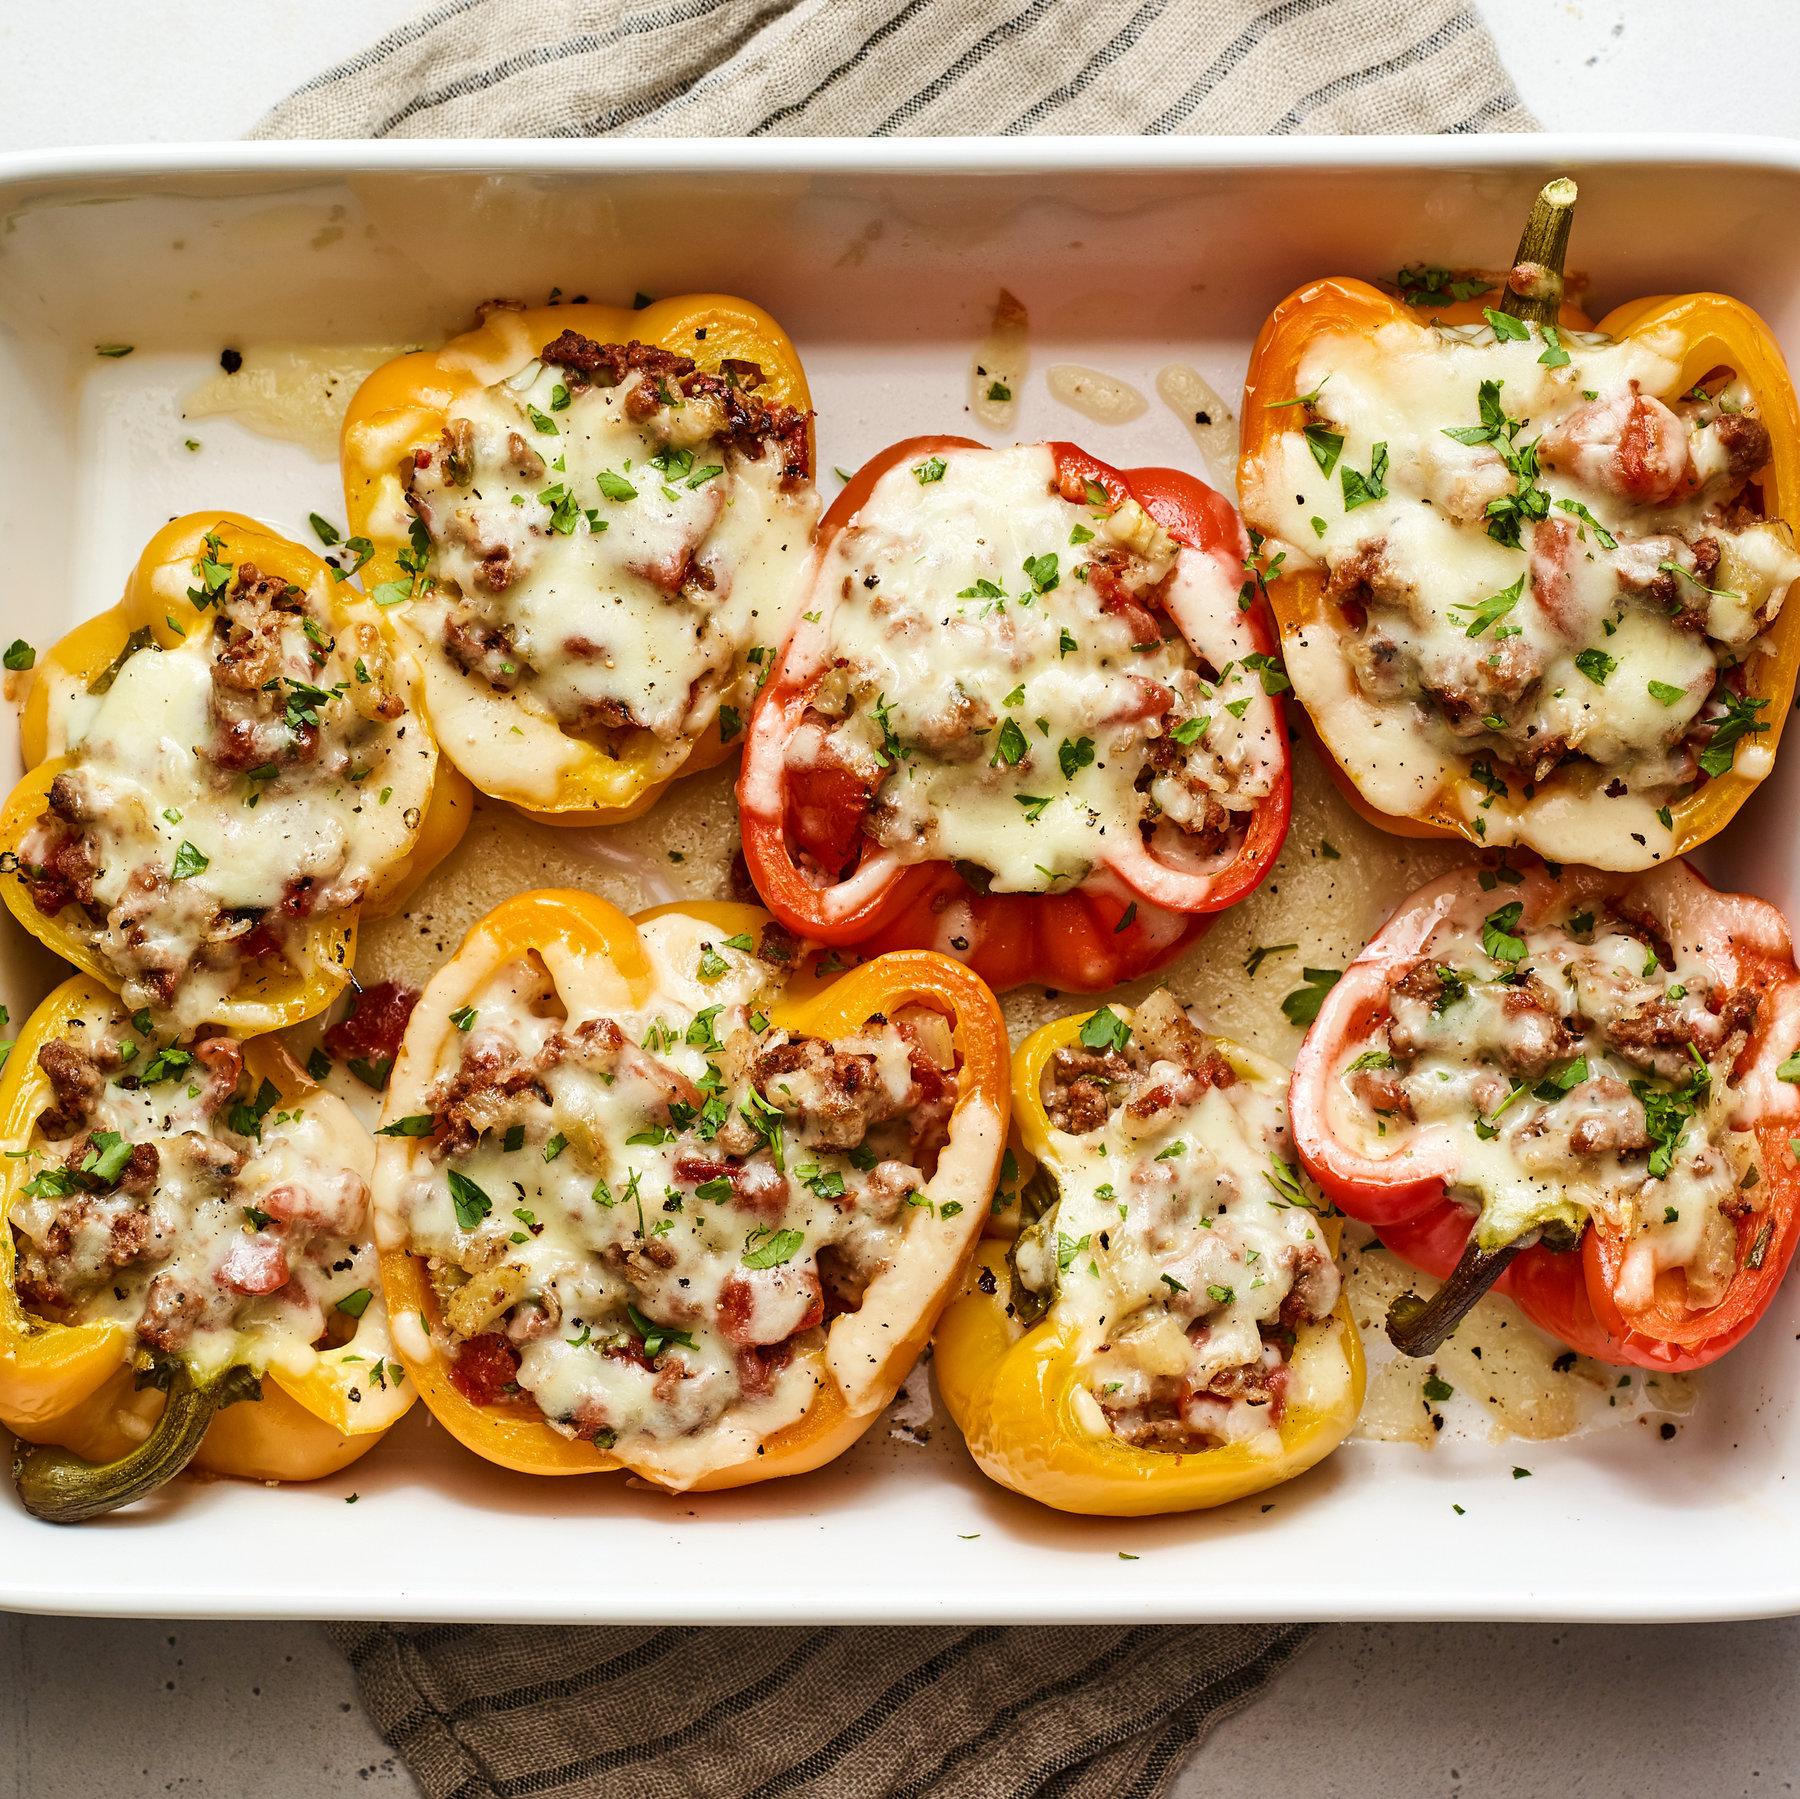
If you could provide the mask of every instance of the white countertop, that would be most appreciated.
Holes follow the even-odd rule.
[[[1259,1701],[1223,1726],[1181,1782],[1183,1799],[1290,1799],[1293,1794],[1420,1799],[1462,1794],[1518,1799],[1550,1794],[1702,1799],[1791,1791],[1800,1750],[1795,1694],[1800,1622],[1708,1627],[1339,1626],[1326,1629]],[[247,1799],[319,1799],[319,1794],[411,1794],[412,1783],[363,1718],[346,1667],[314,1628],[296,1625],[131,1623],[0,1618],[0,1799]],[[0,149],[240,135],[280,94],[415,10],[408,0],[169,0],[141,6],[17,0],[0,12]],[[1780,0],[1478,0],[1525,99],[1546,126],[1566,130],[1698,129],[1800,135],[1800,5]],[[1596,1544],[1545,1544],[1546,1557],[1608,1553]],[[1671,1552],[1704,1557],[1705,1544],[1689,1541]]]

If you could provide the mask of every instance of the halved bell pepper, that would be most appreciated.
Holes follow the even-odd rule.
[[[430,575],[411,548],[401,471],[414,454],[437,443],[458,396],[509,378],[566,330],[603,344],[644,343],[689,357],[709,372],[728,360],[754,363],[764,375],[758,395],[810,415],[811,399],[804,371],[791,339],[767,313],[747,301],[711,293],[666,298],[636,309],[583,302],[521,309],[494,308],[479,325],[436,350],[407,353],[371,373],[351,401],[341,433],[343,477],[351,532],[374,547],[362,576],[371,591],[411,592]],[[727,760],[739,748],[716,721],[674,759],[650,731],[637,732],[618,756],[582,739],[550,805],[525,794],[471,745],[448,746],[481,791],[507,801],[539,822],[574,826],[622,822],[646,812],[672,781]],[[454,677],[423,657],[428,686]],[[408,608],[403,599],[392,610],[405,630]]]
[[[1800,977],[1786,920],[1766,901],[1714,889],[1683,862],[1637,876],[1530,866],[1516,885],[1484,893],[1477,867],[1459,869],[1428,884],[1402,903],[1326,996],[1297,1056],[1289,1113],[1300,1160],[1342,1211],[1375,1227],[1385,1247],[1445,1283],[1428,1306],[1413,1298],[1390,1313],[1389,1332],[1407,1353],[1428,1354],[1488,1290],[1511,1296],[1541,1328],[1583,1354],[1615,1364],[1673,1371],[1704,1367],[1739,1342],[1767,1311],[1800,1242],[1800,1091],[1792,1082],[1800,1036]],[[1743,1051],[1723,1076],[1732,1100],[1731,1127],[1753,1134],[1760,1168],[1756,1202],[1737,1219],[1737,1266],[1720,1300],[1704,1307],[1691,1304],[1682,1270],[1661,1270],[1648,1300],[1636,1304],[1619,1292],[1626,1246],[1617,1226],[1598,1216],[1567,1217],[1561,1188],[1546,1184],[1543,1221],[1525,1230],[1448,1196],[1459,1175],[1458,1151],[1446,1135],[1434,1141],[1410,1128],[1390,1128],[1382,1139],[1393,1148],[1377,1155],[1349,1143],[1334,1125],[1334,1102],[1352,1046],[1376,1028],[1389,1009],[1389,991],[1426,952],[1444,919],[1457,909],[1488,911],[1502,895],[1520,905],[1517,929],[1527,930],[1575,905],[1603,916],[1608,906],[1651,921],[1664,940],[1703,957],[1725,985],[1758,995],[1755,1021]]]
[[[1076,1403],[1086,1379],[1075,1328],[1055,1304],[1029,1328],[1014,1314],[1006,1240],[991,1236],[980,1245],[972,1276],[937,1328],[933,1366],[940,1393],[982,1472],[1013,1491],[1060,1510],[1090,1515],[1137,1516],[1218,1506],[1290,1480],[1328,1456],[1349,1434],[1361,1408],[1365,1378],[1362,1344],[1345,1295],[1327,1321],[1301,1326],[1290,1362],[1293,1395],[1278,1425],[1280,1450],[1272,1455],[1241,1442],[1184,1453],[1140,1447],[1089,1427]],[[1043,1080],[1056,1051],[1077,1045],[1090,1013],[1055,1020],[1029,1036],[1012,1060],[1013,1116],[1019,1163],[1055,1185],[1066,1163],[1043,1100]],[[1287,1078],[1284,1068],[1222,1038],[1215,1045],[1241,1080],[1280,1088]],[[1320,1216],[1317,1227],[1335,1255],[1339,1229],[1334,1217]]]
[[[1280,444],[1313,424],[1297,374],[1309,348],[1323,336],[1371,337],[1400,325],[1427,339],[1441,328],[1481,323],[1488,309],[1524,320],[1556,322],[1566,330],[1667,343],[1679,368],[1663,399],[1675,401],[1719,368],[1733,371],[1749,389],[1773,442],[1769,465],[1758,475],[1764,516],[1793,526],[1800,517],[1800,405],[1783,354],[1763,318],[1738,299],[1715,293],[1646,297],[1616,306],[1596,323],[1563,299],[1561,267],[1574,184],[1550,183],[1532,216],[1512,275],[1501,288],[1438,304],[1391,294],[1357,278],[1337,277],[1311,281],[1282,300],[1263,325],[1252,352],[1245,383],[1239,486],[1246,521],[1264,530],[1272,528],[1272,484],[1280,482]],[[1764,778],[1790,710],[1800,669],[1800,607],[1789,604],[1770,628],[1767,652],[1748,658],[1743,671],[1744,698],[1757,703],[1755,741],[1767,753],[1753,773],[1736,764],[1704,780],[1673,806],[1671,855],[1686,854],[1720,832]],[[1382,811],[1362,795],[1352,771],[1359,744],[1329,738],[1315,715],[1308,720],[1331,777],[1357,812],[1398,835],[1500,841],[1487,827],[1489,814],[1469,814],[1446,787],[1426,799],[1407,817]],[[1334,617],[1324,568],[1287,555],[1266,582],[1284,643]],[[1473,752],[1458,764],[1461,782],[1480,779]],[[1514,828],[1514,840],[1530,844],[1529,830]]]
[[[1240,842],[1222,867],[1180,870],[1152,854],[1133,830],[1113,855],[1072,888],[1044,893],[979,891],[952,863],[905,863],[864,839],[859,860],[833,885],[818,885],[796,866],[790,832],[801,810],[830,816],[832,836],[855,842],[872,800],[861,787],[813,769],[797,773],[785,767],[786,748],[829,664],[831,594],[815,591],[813,608],[794,629],[752,714],[738,792],[744,853],[756,892],[785,925],[809,939],[872,953],[923,946],[958,956],[997,990],[1040,979],[1072,991],[1101,991],[1160,965],[1203,934],[1217,914],[1251,893],[1271,869],[1284,841],[1292,806],[1282,701],[1272,694],[1281,767],[1271,792],[1251,812]],[[1229,627],[1248,638],[1252,655],[1274,656],[1276,639],[1253,579],[1245,585],[1247,541],[1229,501],[1191,475],[1162,467],[1118,471],[1066,441],[1049,444],[1063,496],[1079,503],[1096,483],[1114,507],[1133,499],[1184,548],[1220,561],[1239,600]],[[833,538],[852,526],[879,479],[895,466],[981,445],[959,436],[904,439],[868,460],[847,484],[821,520],[815,547],[815,572]]]
[[[94,981],[78,974],[53,991],[24,1023],[0,1079],[0,1420],[22,1440],[13,1468],[26,1509],[53,1522],[76,1522],[142,1498],[189,1466],[260,1481],[318,1479],[365,1455],[414,1402],[412,1388],[399,1379],[380,1301],[367,1304],[346,1342],[316,1351],[304,1369],[259,1365],[253,1357],[198,1374],[180,1357],[143,1352],[124,1323],[111,1319],[65,1324],[38,1317],[25,1309],[14,1286],[16,1243],[9,1219],[42,1159],[26,1155],[38,1119],[54,1099],[37,1051],[85,1027],[86,1037],[124,1022],[117,999]],[[245,1065],[253,1088],[267,1081],[285,1106],[321,1097],[290,1060],[264,1038],[245,1047]],[[368,1159],[356,1172],[366,1181],[373,1169],[374,1145],[354,1126]]]
[[[898,1270],[876,1277],[858,1310],[831,1319],[821,1344],[795,1353],[813,1369],[817,1392],[802,1417],[759,1442],[719,1425],[717,1449],[623,1443],[611,1451],[560,1433],[524,1394],[476,1404],[456,1384],[437,1338],[441,1315],[423,1259],[411,1251],[398,1196],[413,1160],[429,1149],[418,1137],[384,1135],[378,1147],[376,1203],[383,1283],[400,1353],[429,1410],[467,1448],[502,1467],[537,1475],[585,1474],[625,1468],[674,1491],[709,1491],[806,1471],[833,1459],[861,1436],[887,1404],[924,1347],[943,1305],[956,1289],[987,1210],[1004,1146],[1007,1114],[1007,1037],[994,996],[961,965],[925,952],[880,957],[828,982],[801,974],[767,1013],[771,1026],[827,1039],[853,1034],[874,1017],[909,1007],[927,1007],[948,1019],[958,1069],[955,1108],[925,1204],[910,1213]],[[655,908],[631,918],[591,893],[549,890],[516,895],[479,920],[416,1006],[389,1087],[383,1124],[426,1112],[429,1088],[458,1055],[456,1015],[499,970],[530,954],[542,961],[558,991],[579,995],[584,1011],[641,1004],[657,981],[640,926],[666,917],[687,918],[725,937],[763,931],[769,915],[742,904],[691,902]],[[910,1294],[877,1297],[882,1281],[902,1275],[915,1283]],[[961,1210],[946,1220],[935,1202],[953,1197]]]
[[[56,954],[117,991],[120,981],[67,910],[52,916],[40,910],[16,874],[16,857],[32,827],[44,813],[55,776],[78,761],[80,747],[69,742],[63,713],[67,700],[116,674],[130,655],[154,645],[165,653],[208,640],[212,615],[188,596],[191,591],[210,596],[223,571],[245,562],[301,588],[333,623],[334,634],[367,646],[367,656],[396,654],[391,632],[358,592],[314,553],[235,513],[188,513],[163,527],[145,546],[117,605],[81,623],[36,658],[21,711],[21,750],[28,772],[0,807],[0,851],[4,857],[0,896],[24,928]],[[293,939],[297,966],[275,953],[205,1021],[247,1034],[283,1028],[324,1010],[346,986],[355,953],[356,915],[321,913],[307,919]],[[359,914],[377,918],[396,911],[459,840],[472,815],[469,784],[431,749],[427,792],[407,852],[377,871]],[[398,655],[393,668],[395,684],[413,707],[413,730],[429,745],[417,707],[410,662]]]

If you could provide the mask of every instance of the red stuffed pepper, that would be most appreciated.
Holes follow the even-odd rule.
[[[1740,1340],[1768,1307],[1794,1252],[1800,1176],[1793,1144],[1800,1120],[1800,984],[1787,923],[1768,903],[1714,889],[1679,861],[1638,877],[1548,866],[1461,869],[1425,886],[1402,905],[1328,995],[1298,1057],[1289,1106],[1297,1152],[1322,1189],[1407,1261],[1445,1281],[1429,1302],[1408,1294],[1389,1312],[1389,1335],[1407,1354],[1429,1355],[1487,1290],[1507,1291],[1538,1325],[1579,1351],[1616,1364],[1677,1371],[1709,1364]]]
[[[1064,442],[991,450],[956,437],[900,442],[864,465],[823,518],[807,604],[752,717],[739,796],[748,871],[765,902],[786,925],[814,940],[875,950],[926,946],[963,958],[997,988],[1043,978],[1076,990],[1100,990],[1163,962],[1264,877],[1285,838],[1292,792],[1275,641],[1238,519],[1226,500],[1194,478],[1165,468],[1119,472]]]

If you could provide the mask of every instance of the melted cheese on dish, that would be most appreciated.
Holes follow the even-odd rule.
[[[299,963],[305,918],[354,911],[374,883],[405,857],[419,829],[435,770],[435,747],[406,710],[405,688],[373,622],[335,623],[324,575],[306,592],[260,574],[251,564],[221,564],[214,549],[191,572],[163,569],[154,577],[168,602],[201,594],[208,628],[192,629],[174,648],[137,647],[86,685],[53,673],[48,750],[69,760],[51,788],[48,809],[20,846],[21,875],[41,911],[62,918],[87,940],[117,979],[128,1007],[151,1006],[182,1030],[208,1017],[271,954]]]
[[[619,348],[616,367],[587,371],[535,358],[506,379],[466,391],[452,404],[440,442],[417,456],[392,494],[384,529],[411,540],[416,573],[404,623],[420,651],[434,724],[450,756],[485,789],[546,804],[593,744],[615,752],[629,740],[652,778],[671,774],[714,723],[730,742],[787,628],[818,507],[816,493],[778,434],[805,421],[781,406],[761,407],[749,386],[694,372],[691,361],[637,345]]]
[[[391,1192],[384,1184],[384,1238],[428,1256],[441,1314],[438,1337],[460,1389],[479,1403],[522,1392],[560,1432],[611,1447],[666,1451],[722,1424],[755,1440],[803,1416],[826,1377],[823,1326],[838,1314],[857,1311],[877,1281],[919,1277],[915,1309],[948,1273],[982,1194],[948,1198],[934,1177],[954,1092],[948,1033],[939,1015],[911,1012],[834,1042],[792,1037],[768,1021],[795,946],[781,935],[722,939],[689,918],[670,917],[642,927],[659,985],[641,1006],[593,1008],[531,959],[503,965],[473,997],[423,1112],[388,1124],[385,1134],[430,1136]],[[938,1267],[932,1239],[952,1245],[952,1263]],[[961,1189],[946,1150],[944,1189]]]
[[[1192,868],[1221,856],[1280,775],[1282,745],[1268,685],[1282,684],[1256,651],[1232,581],[1217,558],[1181,547],[1133,501],[1115,509],[1097,486],[1077,505],[1057,490],[1051,450],[1040,446],[998,450],[955,449],[884,473],[850,525],[828,545],[815,591],[828,597],[822,623],[798,636],[789,660],[822,670],[807,719],[788,741],[785,768],[803,794],[809,774],[848,778],[872,798],[863,832],[902,860],[963,862],[997,891],[1061,891],[1143,843]]]
[[[1072,1342],[1083,1380],[1077,1409],[1096,1436],[1110,1432],[1141,1446],[1177,1451],[1241,1442],[1270,1455],[1280,1449],[1279,1426],[1289,1402],[1295,1341],[1326,1320],[1338,1298],[1338,1274],[1319,1219],[1323,1203],[1295,1169],[1285,1110],[1285,1070],[1203,1033],[1165,990],[1134,1008],[1103,1009],[1047,1071],[1045,1089],[1056,1168],[1054,1200],[1015,1244],[1015,1307],[1028,1322],[1047,1309]]]
[[[1548,856],[1619,869],[1645,867],[1671,852],[1670,807],[1702,780],[1732,768],[1760,779],[1770,760],[1754,739],[1769,723],[1742,695],[1742,669],[1768,650],[1768,630],[1800,568],[1786,525],[1757,517],[1751,480],[1768,459],[1769,435],[1737,380],[1676,396],[1681,345],[1655,337],[1614,340],[1514,325],[1504,339],[1488,327],[1428,328],[1400,320],[1369,336],[1320,331],[1299,363],[1306,430],[1280,433],[1254,479],[1256,521],[1291,571],[1316,568],[1328,582],[1322,613],[1285,642],[1288,672],[1328,746],[1373,804],[1395,815],[1418,814],[1442,793],[1490,844],[1526,842]]]
[[[1520,905],[1499,888],[1457,906],[1442,920],[1414,965],[1390,984],[1390,1014],[1345,1048],[1332,1103],[1332,1124],[1359,1153],[1381,1160],[1415,1143],[1452,1145],[1457,1169],[1450,1194],[1482,1212],[1481,1241],[1493,1247],[1539,1229],[1572,1236],[1591,1218],[1602,1219],[1627,1245],[1618,1298],[1627,1305],[1646,1305],[1660,1271],[1681,1269],[1695,1310],[1716,1303],[1738,1266],[1739,1220],[1762,1210],[1764,1193],[1753,1134],[1732,1128],[1739,1101],[1730,1073],[1757,1012],[1757,991],[1736,987],[1690,946],[1670,944],[1643,923],[1586,898],[1536,928],[1520,925]]]
[[[389,1355],[367,1204],[374,1145],[342,1101],[320,1092],[286,1108],[273,1091],[244,1074],[240,1045],[226,1036],[179,1043],[141,1034],[121,1012],[82,1020],[39,1054],[55,1098],[37,1121],[26,1150],[30,1175],[9,1210],[17,1257],[15,1288],[29,1311],[64,1324],[115,1320],[132,1332],[138,1347],[182,1358],[202,1376],[235,1363],[305,1375],[323,1354],[367,1363],[368,1398],[403,1378]]]

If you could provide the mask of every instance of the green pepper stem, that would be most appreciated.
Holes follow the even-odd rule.
[[[243,1399],[260,1398],[260,1385],[250,1369],[239,1364],[198,1383],[185,1362],[173,1365],[164,1411],[146,1440],[112,1462],[91,1463],[61,1448],[18,1444],[15,1451],[14,1478],[21,1501],[32,1515],[55,1524],[72,1524],[112,1511],[149,1495],[180,1473],[191,1462],[217,1410]]]
[[[1395,1347],[1411,1358],[1432,1355],[1492,1286],[1525,1244],[1519,1239],[1491,1251],[1481,1249],[1472,1233],[1456,1266],[1428,1301],[1409,1291],[1392,1301],[1386,1319],[1387,1334]]]
[[[1546,184],[1537,195],[1519,242],[1498,310],[1529,324],[1554,324],[1559,316],[1564,290],[1564,264],[1578,190],[1575,180],[1562,176]]]

